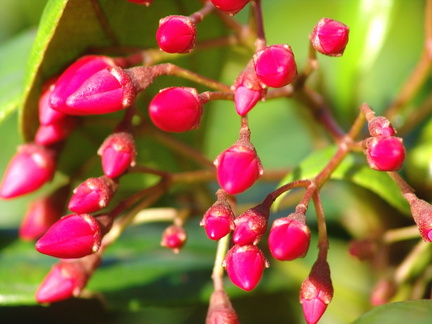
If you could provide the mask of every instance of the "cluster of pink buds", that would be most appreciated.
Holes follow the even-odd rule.
[[[405,158],[405,150],[402,138],[394,136],[396,133],[395,129],[391,126],[390,122],[384,117],[380,116],[381,117],[375,117],[370,120],[368,126],[371,137],[366,139],[365,142],[367,162],[372,169],[380,171],[397,171],[401,168]]]

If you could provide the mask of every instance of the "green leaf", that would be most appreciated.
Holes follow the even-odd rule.
[[[408,204],[402,196],[398,187],[385,172],[381,172],[373,170],[365,163],[365,158],[362,154],[352,153],[346,157],[332,174],[330,179],[348,181],[364,188],[368,189],[376,194],[403,213],[409,214],[409,208]],[[314,152],[310,155],[297,167],[281,181],[281,185],[300,179],[311,179],[318,175],[335,153],[337,149],[334,145]],[[276,203],[275,208],[280,202],[281,196]]]
[[[20,34],[9,40],[1,45],[0,50],[0,123],[12,113],[18,107],[21,102],[22,96],[25,65],[31,46],[35,36],[35,32],[31,30]]]
[[[397,324],[407,322],[407,323],[424,324],[432,323],[432,300],[415,300],[413,301],[406,301],[393,303],[380,306],[375,308],[358,318],[353,324],[379,324],[383,323],[388,324]]]

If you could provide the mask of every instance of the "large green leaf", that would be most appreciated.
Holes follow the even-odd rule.
[[[25,65],[35,34],[35,30],[31,30],[18,35],[4,43],[0,47],[0,123],[14,111],[20,105],[22,98],[23,84]]]
[[[427,324],[432,323],[432,300],[414,300],[412,301],[406,301],[393,303],[380,306],[375,308],[358,318],[353,324],[379,324],[383,323],[388,324],[412,323],[419,324]]]
[[[398,187],[385,172],[381,172],[373,170],[365,163],[365,157],[361,154],[351,153],[346,157],[332,174],[330,179],[350,181],[355,184],[370,190],[388,202],[388,203],[402,212],[408,214],[409,210],[408,204],[402,196]],[[281,185],[300,179],[311,179],[318,175],[326,165],[331,158],[335,153],[337,149],[334,145],[312,153],[299,165],[282,180]]]

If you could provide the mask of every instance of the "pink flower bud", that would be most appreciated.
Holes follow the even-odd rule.
[[[196,37],[196,27],[194,21],[190,18],[186,16],[174,15],[160,19],[159,23],[159,27],[156,34],[156,40],[160,49],[168,53],[187,53],[191,52],[195,45]]]
[[[218,201],[210,207],[206,212],[201,220],[200,225],[204,227],[208,237],[213,240],[218,240],[230,233],[235,227],[234,220],[235,216],[229,204],[225,202]]]
[[[57,82],[58,76],[50,79],[45,83],[43,87],[41,96],[39,100],[39,121],[41,125],[47,125],[58,122],[67,116],[67,115],[51,108],[49,104],[49,99],[52,92],[55,86],[56,80]]]
[[[136,162],[136,150],[133,135],[127,132],[116,132],[107,137],[97,152],[101,157],[103,170],[105,175],[110,178],[115,178],[123,174],[130,166],[134,166]]]
[[[56,166],[56,162],[54,156],[54,152],[44,147],[33,143],[18,146],[18,151],[9,163],[6,170],[1,184],[0,185],[0,198],[4,199],[13,198],[32,192],[36,190],[49,181],[50,181],[54,174]]]
[[[67,192],[64,187],[62,187],[54,192],[53,194],[36,198],[29,206],[19,228],[19,235],[22,240],[35,240],[40,238],[55,222],[59,220],[62,215],[67,196]]]
[[[205,324],[240,324],[238,317],[234,308],[233,308],[228,296],[224,290],[214,290],[210,298],[209,308],[207,313],[206,320]]]
[[[36,293],[36,300],[40,303],[49,303],[61,301],[73,297],[78,297],[85,286],[91,275],[98,266],[100,262],[100,258],[99,255],[92,255],[87,257],[72,261],[62,260],[54,265],[39,287]]]
[[[235,220],[235,228],[232,239],[235,244],[240,245],[247,245],[252,244],[256,245],[260,240],[265,233],[267,226],[269,214],[269,209],[262,205],[259,205],[246,211],[239,216]]]
[[[390,122],[387,118],[382,116],[378,116],[378,117],[371,118],[373,119],[368,123],[368,128],[370,135],[374,137],[379,136],[393,136],[396,134],[396,130],[393,127]]]
[[[127,73],[117,65],[119,61],[103,56],[88,55],[81,58],[67,68],[59,78],[50,97],[50,106],[54,109],[69,115],[85,115],[104,114],[114,112],[128,107],[133,103],[136,93],[131,80]]]
[[[258,78],[265,86],[278,88],[285,86],[292,82],[297,77],[297,68],[293,53],[290,46],[281,44],[266,46],[254,55],[254,64],[256,73]]]
[[[338,21],[333,20],[328,18],[322,18],[317,24],[314,28],[310,36],[310,40],[314,48],[319,52],[325,55],[330,56],[341,56],[343,53],[348,42],[349,36],[349,27]]]
[[[313,324],[317,323],[324,313],[333,296],[333,288],[330,273],[330,269],[328,263],[324,260],[318,259],[313,266],[311,271],[307,279],[302,284],[300,292],[300,301],[302,304],[304,316],[308,324]]]
[[[411,213],[416,224],[419,230],[420,234],[425,242],[432,242],[432,205],[426,201],[418,198],[414,194],[410,193],[405,195],[406,198],[410,206]]]
[[[370,297],[370,301],[371,305],[376,306],[382,305],[388,303],[390,300],[395,294],[397,290],[397,286],[396,286],[395,282],[389,279],[382,279],[374,287]]]
[[[66,116],[66,117],[50,124],[44,125],[40,125],[35,136],[35,142],[41,145],[48,146],[56,143],[66,139],[75,129],[78,123],[77,118],[70,116]]]
[[[265,257],[261,250],[256,245],[242,245],[244,246],[234,245],[228,252],[223,262],[223,267],[225,267],[230,280],[236,285],[242,289],[248,291],[253,290],[259,282],[261,278],[265,268],[269,266]]]
[[[235,106],[237,113],[241,116],[245,116],[258,102],[264,98],[266,92],[257,76],[251,60],[243,71],[239,75],[236,80],[232,88],[235,89],[234,96],[234,100]]]
[[[141,5],[149,6],[152,2],[154,0],[126,0],[132,3],[133,3]]]
[[[370,167],[375,170],[382,171],[396,171],[401,168],[405,158],[405,150],[402,139],[397,137],[389,136],[379,136],[366,139],[365,143],[367,148],[367,161]]]
[[[203,111],[203,106],[198,96],[196,89],[184,87],[172,87],[161,90],[151,101],[149,107],[149,114],[152,121],[158,128],[168,132],[183,132],[192,130],[198,128]]]
[[[181,248],[183,247],[186,242],[187,238],[187,235],[185,229],[181,226],[175,225],[171,225],[165,229],[162,235],[161,246],[166,247],[172,249],[174,253],[179,253]]]
[[[105,176],[102,176],[97,178],[89,178],[82,183],[73,191],[74,193],[69,202],[68,208],[75,213],[91,213],[107,207],[115,193],[118,187],[117,183],[111,179]]]
[[[211,1],[215,7],[226,14],[230,15],[234,15],[236,14],[244,8],[250,1],[251,0],[211,0]]]
[[[217,168],[217,178],[220,185],[228,194],[234,195],[243,192],[252,186],[255,182],[263,173],[263,169],[259,158],[251,142],[245,143],[238,142],[220,154],[216,159],[214,163]]]
[[[62,258],[80,258],[98,251],[101,243],[102,235],[101,227],[98,221],[92,216],[88,214],[72,214],[63,217],[53,225],[50,228],[36,243],[35,247],[38,252],[55,257]]]
[[[268,239],[269,249],[274,258],[281,261],[288,261],[303,257],[305,256],[308,250],[310,242],[310,230],[306,224],[305,214],[293,213],[286,217],[277,219],[273,223]]]
[[[236,88],[234,98],[235,105],[237,113],[241,116],[245,116],[257,103],[257,102],[261,100],[263,96],[263,90],[256,90],[249,88],[246,86],[240,86]]]

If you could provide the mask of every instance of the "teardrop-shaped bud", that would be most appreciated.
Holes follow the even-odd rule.
[[[121,67],[117,66],[119,60],[112,59],[104,56],[89,55],[81,58],[66,69],[57,81],[54,89],[51,94],[49,104],[54,109],[69,115],[90,115],[111,113],[129,107],[135,99],[136,93],[133,83],[129,76]]]
[[[217,178],[220,185],[227,193],[233,195],[241,193],[250,188],[263,173],[262,165],[256,151],[251,143],[245,144],[238,142],[220,154],[214,162],[217,168]]]
[[[316,324],[324,313],[333,296],[333,289],[328,262],[322,259],[318,259],[313,266],[309,275],[301,285],[300,294],[300,301],[302,305],[304,316],[308,324]]]
[[[11,160],[8,165],[0,185],[0,198],[4,199],[13,198],[32,192],[38,189],[46,183],[51,180],[55,172],[56,164],[54,151],[34,143],[31,143],[18,146],[18,151]]]
[[[224,260],[223,265],[225,268],[229,277],[233,283],[242,289],[248,291],[252,290],[256,287],[260,280],[266,267],[268,267],[268,263],[262,251],[256,245],[242,245],[244,246],[234,245],[228,252]]]
[[[234,231],[232,239],[235,244],[240,245],[258,244],[261,238],[266,232],[269,214],[269,208],[263,205],[259,205],[246,211],[239,216],[235,219],[235,223],[236,227]]]
[[[36,293],[36,300],[40,303],[49,303],[61,301],[73,297],[78,297],[89,279],[100,263],[100,256],[96,254],[75,260],[62,260],[53,266],[51,270],[43,280]]]
[[[102,167],[105,175],[110,178],[115,178],[123,174],[130,166],[134,166],[136,162],[136,149],[133,135],[127,132],[116,132],[107,137],[97,152],[101,157]]]
[[[305,224],[306,220],[304,214],[294,213],[284,218],[276,219],[273,223],[268,239],[269,248],[272,255],[275,259],[282,261],[290,261],[305,256],[308,250],[310,243],[310,228]]]
[[[102,176],[97,178],[89,178],[79,185],[74,191],[74,193],[69,202],[68,207],[70,210],[76,213],[91,213],[102,209],[108,206],[116,191],[119,185],[114,181],[106,176]]]
[[[72,116],[66,116],[58,121],[45,125],[40,125],[36,133],[35,138],[35,142],[41,145],[48,146],[64,140],[74,131],[78,124],[78,122],[76,118]]]

